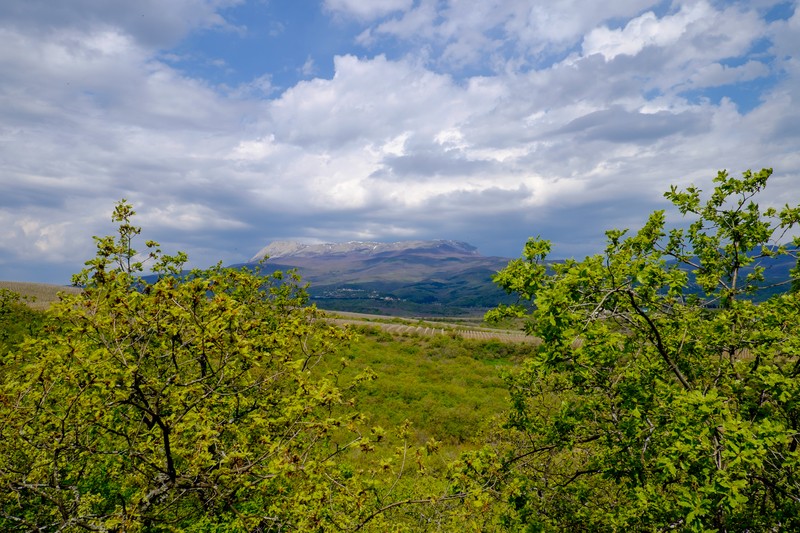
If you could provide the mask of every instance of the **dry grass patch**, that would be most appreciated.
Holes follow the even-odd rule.
[[[19,282],[9,281],[0,281],[0,288],[4,288],[15,292],[25,297],[27,303],[31,308],[39,310],[46,310],[53,302],[58,301],[58,292],[78,293],[81,289],[74,287],[40,283]]]

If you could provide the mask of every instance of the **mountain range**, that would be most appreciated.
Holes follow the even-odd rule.
[[[449,240],[409,241],[386,243],[356,241],[343,243],[308,244],[289,241],[276,241],[263,248],[246,263],[233,266],[249,268],[260,267],[265,274],[277,270],[297,269],[304,281],[310,283],[309,293],[318,306],[324,309],[384,314],[422,316],[480,314],[500,303],[511,303],[514,299],[492,283],[492,276],[508,264],[509,258],[481,255],[474,246],[464,242]],[[787,284],[774,285],[789,278],[789,270],[797,264],[792,256],[762,260],[760,264],[765,267],[764,289],[756,295],[757,301],[789,289]],[[699,288],[692,282],[687,292],[700,292]],[[752,265],[744,271],[752,271]]]
[[[448,240],[430,241],[409,241],[388,243],[364,242],[309,244],[287,241],[273,242],[254,255],[248,263],[234,266],[251,267],[259,265],[263,272],[294,269],[310,284],[309,293],[319,307],[328,309],[399,315],[453,315],[478,314],[502,302],[507,303],[514,299],[493,284],[491,277],[508,264],[509,258],[484,256],[473,246],[463,242]]]

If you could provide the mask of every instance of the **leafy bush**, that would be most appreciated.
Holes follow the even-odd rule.
[[[129,222],[134,210],[122,201],[112,217],[119,223],[119,237],[97,238],[97,255],[74,280],[85,289],[53,305],[45,332],[5,354],[0,375],[0,530],[85,530],[251,530],[268,531],[329,529],[334,524],[356,524],[372,511],[370,498],[354,498],[348,488],[363,483],[357,476],[348,475],[333,461],[351,447],[370,448],[375,437],[360,433],[358,413],[350,409],[332,413],[344,401],[335,370],[319,371],[319,361],[345,344],[349,335],[319,318],[295,276],[277,273],[266,279],[253,273],[216,267],[178,278],[186,256],[164,256],[153,241],[146,243],[159,280],[149,284],[138,276],[143,267],[131,245],[139,230]],[[356,373],[352,382],[370,378]]]
[[[616,230],[607,232],[608,244],[604,254],[545,266],[550,243],[536,238],[526,244],[523,258],[511,262],[495,279],[503,288],[520,296],[520,305],[501,308],[492,315],[529,316],[527,330],[545,341],[509,382],[512,404],[505,444],[508,454],[490,452],[466,458],[461,464],[462,482],[484,496],[495,494],[485,487],[504,487],[499,503],[511,524],[537,529],[752,531],[800,529],[800,314],[798,295],[784,292],[757,304],[756,293],[763,288],[764,265],[777,256],[797,257],[800,238],[785,238],[800,220],[800,207],[761,209],[754,199],[766,185],[772,170],[766,169],[737,178],[720,171],[713,192],[704,202],[695,186],[682,192],[673,187],[665,196],[684,214],[694,217],[687,229],[666,230],[664,211],[655,212],[636,235]],[[704,291],[699,295],[688,287],[691,273]]]
[[[6,288],[0,288],[0,364],[3,364],[4,356],[27,336],[36,334],[41,328],[44,316],[42,312],[31,309],[27,304],[27,300],[19,294]]]

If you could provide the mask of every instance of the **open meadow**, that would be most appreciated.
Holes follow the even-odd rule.
[[[507,410],[510,397],[502,376],[516,365],[534,349],[530,343],[501,341],[496,339],[478,340],[465,337],[458,333],[432,334],[419,325],[420,331],[361,325],[353,328],[358,335],[344,353],[348,368],[341,377],[347,379],[348,375],[364,368],[371,368],[377,378],[361,387],[356,396],[356,402],[373,422],[383,427],[396,427],[406,420],[410,421],[419,444],[423,444],[431,437],[448,445],[477,444],[484,425]]]

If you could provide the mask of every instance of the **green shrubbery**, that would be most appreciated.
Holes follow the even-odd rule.
[[[65,297],[44,316],[30,312],[9,292],[0,292],[0,420],[0,529],[12,531],[496,531],[625,530],[759,531],[800,529],[800,403],[800,300],[795,292],[782,292],[762,302],[763,262],[782,256],[796,257],[800,239],[787,239],[800,220],[800,208],[761,209],[754,199],[767,183],[771,170],[734,178],[720,172],[714,192],[704,200],[697,188],[666,193],[681,213],[695,217],[687,228],[667,231],[663,212],[655,212],[639,232],[609,231],[604,254],[546,266],[549,242],[531,238],[521,257],[497,275],[496,282],[520,299],[519,305],[498,308],[491,317],[523,319],[542,345],[473,341],[454,335],[395,335],[377,328],[355,327],[356,337],[321,318],[292,274],[267,276],[216,267],[178,278],[185,257],[163,255],[154,243],[146,243],[159,280],[149,284],[138,277],[131,207],[122,202],[114,213],[120,236],[97,239],[98,254],[76,279],[86,290]]]
[[[5,288],[0,288],[0,365],[4,360],[4,356],[27,336],[36,336],[41,328],[44,317],[42,312],[33,310],[27,303],[26,299],[17,293]]]
[[[797,530],[800,526],[800,453],[800,298],[786,292],[756,304],[765,266],[779,256],[797,257],[800,238],[786,239],[800,219],[800,207],[760,208],[754,199],[765,188],[771,169],[737,178],[720,171],[714,192],[703,201],[700,189],[672,190],[666,194],[682,214],[694,217],[687,229],[666,230],[664,212],[655,212],[637,234],[609,230],[606,253],[553,265],[551,275],[543,262],[550,248],[548,241],[530,239],[523,256],[497,275],[497,282],[532,305],[499,309],[498,313],[529,317],[528,330],[544,342],[509,382],[512,404],[501,471],[485,467],[485,480],[497,479],[510,517],[534,528],[729,531]],[[703,292],[690,288],[690,273]]]
[[[363,523],[379,528],[403,493],[398,482],[408,468],[402,458],[419,452],[407,444],[398,452],[394,444],[408,440],[402,431],[370,430],[358,410],[345,408],[354,388],[374,375],[360,370],[343,377],[336,367],[319,365],[320,361],[345,348],[350,334],[321,320],[294,276],[276,273],[265,279],[250,272],[217,267],[179,276],[185,256],[164,256],[153,241],[146,243],[158,280],[149,284],[137,275],[142,268],[131,243],[140,230],[130,224],[131,207],[121,202],[113,215],[119,226],[119,237],[97,238],[98,254],[74,280],[85,289],[79,294],[66,295],[49,311],[45,330],[4,354],[0,375],[0,530],[62,531],[97,530],[122,531],[228,530],[233,531],[306,531],[359,528]],[[350,467],[351,453],[369,454],[383,440],[394,443],[374,461],[360,462],[358,470]]]

